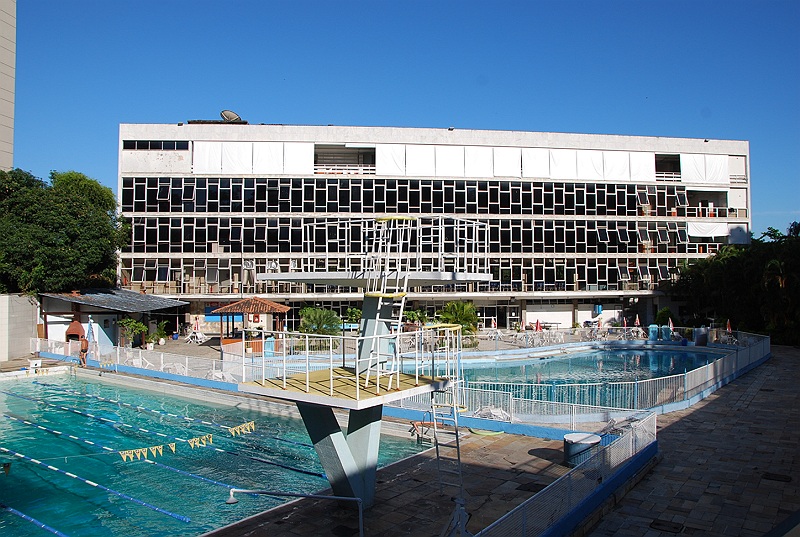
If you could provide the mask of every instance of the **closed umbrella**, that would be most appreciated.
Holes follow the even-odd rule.
[[[640,320],[638,314],[637,314],[635,318],[634,325],[638,327],[639,325],[640,327]]]
[[[542,326],[539,320],[537,318],[536,324],[536,328],[535,326],[536,331],[542,331]]]

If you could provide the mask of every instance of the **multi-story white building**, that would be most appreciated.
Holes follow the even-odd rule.
[[[185,124],[124,124],[120,126],[119,185],[121,212],[132,224],[131,244],[121,254],[120,285],[125,288],[190,300],[193,315],[203,315],[217,306],[255,294],[293,306],[316,304],[342,312],[362,299],[360,292],[318,284],[259,281],[259,273],[360,270],[362,258],[348,255],[342,236],[310,232],[315,223],[396,215],[427,217],[454,216],[483,223],[492,283],[469,283],[412,289],[406,309],[425,308],[431,313],[450,300],[473,300],[486,322],[509,328],[539,320],[566,328],[603,312],[603,321],[618,321],[637,312],[646,323],[665,302],[661,286],[673,280],[684,264],[718,250],[723,245],[750,241],[749,143],[744,141],[479,130],[324,126],[252,125],[242,121],[190,121]]]

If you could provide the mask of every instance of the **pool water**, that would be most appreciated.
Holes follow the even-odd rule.
[[[507,360],[487,362],[464,362],[464,378],[469,381],[522,383],[541,384],[563,384],[617,382],[643,380],[679,374],[695,369],[715,360],[720,354],[691,351],[628,349],[611,350],[605,349],[557,356],[540,359]]]
[[[0,522],[0,535],[39,536],[51,534],[84,537],[117,535],[134,536],[197,536],[288,501],[283,498],[238,494],[239,504],[226,505],[229,487],[313,494],[329,486],[301,420],[133,389],[64,377],[43,377],[38,381],[28,379],[0,382],[0,467]],[[379,463],[380,467],[420,451],[414,441],[382,434]],[[8,507],[51,528],[42,528],[2,507]]]

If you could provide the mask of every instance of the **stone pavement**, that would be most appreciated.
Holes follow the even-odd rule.
[[[697,535],[712,536],[761,536],[800,510],[800,348],[772,345],[773,357],[764,364],[688,409],[658,416],[658,441],[662,459],[602,520],[588,535],[595,537]]]

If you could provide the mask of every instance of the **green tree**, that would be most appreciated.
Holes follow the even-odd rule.
[[[472,302],[458,301],[450,301],[437,314],[440,320],[445,323],[461,325],[463,334],[473,334],[477,332],[477,326],[479,319],[476,307]]]
[[[51,172],[49,184],[20,169],[0,173],[0,292],[59,292],[88,287],[110,287],[116,285],[117,250],[126,244],[126,233],[116,215],[116,202],[113,192],[87,176],[76,172]]]
[[[690,314],[694,318],[683,321],[688,325],[693,326],[705,323],[708,316],[723,322],[729,318],[733,325],[742,330],[770,334],[775,343],[800,344],[800,239],[797,235],[800,225],[794,221],[789,227],[786,235],[773,228],[758,238],[754,238],[750,246],[726,246],[714,255],[683,268],[678,281],[672,291],[675,297],[686,301]]]
[[[362,310],[358,308],[352,307],[348,307],[345,316],[347,323],[355,324],[360,322],[362,317]]]
[[[310,306],[306,306],[299,311],[301,322],[299,328],[300,332],[309,334],[328,335],[337,335],[341,333],[341,326],[342,320],[336,313],[331,310]]]

